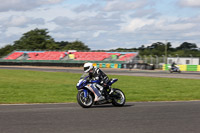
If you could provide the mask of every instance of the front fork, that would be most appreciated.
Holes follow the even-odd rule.
[[[87,98],[88,96],[88,90],[84,89],[83,92],[84,90],[84,98]]]

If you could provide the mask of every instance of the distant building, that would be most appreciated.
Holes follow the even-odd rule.
[[[200,58],[192,57],[168,57],[167,59],[167,63],[170,64],[172,64],[174,61],[176,64],[183,65],[200,65]]]

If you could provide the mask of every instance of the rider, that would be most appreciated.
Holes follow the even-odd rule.
[[[174,70],[176,67],[176,63],[174,61],[171,65],[172,70]]]
[[[105,98],[106,97],[102,96],[103,89],[108,86],[107,85],[107,84],[109,81],[109,79],[107,75],[102,71],[98,68],[93,66],[93,63],[85,63],[84,66],[84,72],[89,73],[89,79],[92,80],[99,80],[100,82],[100,84],[96,84],[96,87],[100,88],[99,89],[98,91],[98,89],[94,87],[94,89],[93,87],[94,91],[98,97],[97,101],[104,100]]]

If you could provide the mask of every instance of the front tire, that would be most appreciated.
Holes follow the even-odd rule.
[[[113,105],[119,107],[124,106],[124,105],[126,101],[126,99],[124,93],[119,89],[114,89],[114,92],[111,94],[115,97],[114,98],[112,102]]]
[[[94,101],[94,99],[90,92],[88,92],[88,96],[86,97],[84,97],[84,91],[82,90],[80,91],[78,91],[77,98],[78,103],[81,107],[86,108],[88,108],[92,106]]]

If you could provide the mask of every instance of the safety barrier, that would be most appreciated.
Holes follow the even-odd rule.
[[[178,65],[181,71],[200,71],[200,65]],[[169,70],[169,68],[168,67],[172,65],[170,64],[164,64],[163,66],[163,70]]]
[[[27,61],[29,60],[24,61],[12,60],[14,61],[8,60],[10,61],[4,61],[6,60],[2,61],[0,59],[0,65],[17,65],[22,66],[26,65],[31,66],[57,66],[72,67],[82,67],[85,62],[75,62],[73,61],[71,62],[67,61],[69,62],[61,61]],[[93,62],[94,66],[101,68],[122,68],[122,64],[120,63],[100,63],[96,62],[98,63],[94,63]]]

